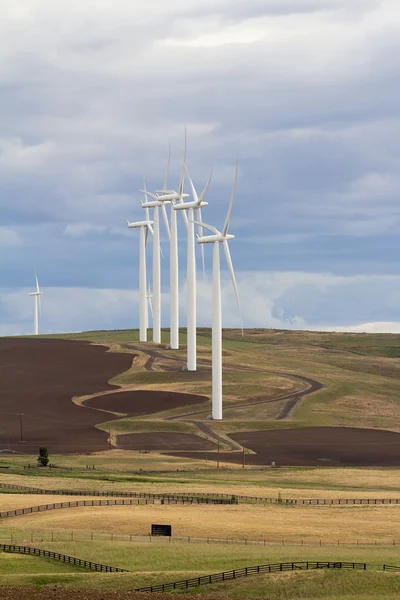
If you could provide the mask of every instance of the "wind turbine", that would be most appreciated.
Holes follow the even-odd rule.
[[[196,192],[185,163],[183,162],[191,187],[193,198],[193,202],[182,202],[173,205],[173,210],[188,210],[187,220],[188,218],[187,235],[188,233],[187,259],[187,367],[188,371],[197,371],[196,342],[196,271],[195,248],[195,238],[194,231],[193,210],[197,211],[199,221],[196,221],[201,228],[201,208],[209,204],[203,201],[210,184],[212,175],[212,170],[207,183],[199,198]]]
[[[40,298],[41,292],[40,292],[38,280],[36,272],[35,271],[36,287],[36,291],[28,294],[30,295],[28,296],[33,296],[34,298],[34,335],[38,335],[39,331],[39,312],[41,315],[41,303]]]
[[[220,257],[219,244],[223,244],[224,251],[228,268],[236,297],[241,316],[240,301],[228,243],[229,240],[234,239],[234,235],[228,233],[232,210],[235,196],[238,172],[238,164],[236,164],[236,170],[233,188],[231,198],[222,232],[218,231],[215,227],[201,223],[202,227],[210,231],[212,235],[203,236],[197,238],[198,244],[213,243],[213,271],[212,294],[212,419],[217,420],[222,419],[222,321],[221,298]]]
[[[153,222],[154,226],[153,241],[153,297],[154,301],[153,316],[153,342],[157,343],[161,343],[161,275],[160,254],[161,250],[160,245],[160,235],[159,208],[161,207],[166,228],[169,240],[171,237],[166,209],[166,205],[170,204],[170,200],[165,198],[161,201],[162,194],[160,197],[147,191],[144,184],[144,189],[140,190],[145,194],[145,202],[141,202],[142,207],[146,210],[150,208],[154,208],[154,218]],[[170,148],[169,146],[168,164],[166,177],[164,183],[163,190],[167,190],[169,173],[170,159]],[[147,202],[147,195],[154,199]]]
[[[154,236],[154,232],[152,227],[153,223],[149,218],[149,211],[146,207],[146,221],[130,222],[128,220],[128,228],[140,228],[140,246],[139,269],[139,317],[140,321],[139,338],[140,342],[147,342],[147,331],[148,317],[147,313],[148,309],[147,305],[146,288],[146,249],[148,233],[150,231]]]
[[[181,174],[178,192],[174,190],[166,190],[167,184],[165,183],[163,190],[158,190],[153,194],[149,192],[144,192],[155,201],[162,202],[165,210],[165,202],[171,203],[171,212],[170,233],[169,237],[170,245],[170,349],[179,349],[179,275],[178,252],[178,240],[177,215],[172,206],[177,202],[182,203],[184,199],[189,197],[189,194],[183,193],[184,177],[184,169],[182,164]],[[186,160],[186,128],[185,131],[185,139],[184,156]],[[186,213],[182,213],[187,228],[187,217]],[[167,174],[166,182],[168,178]]]

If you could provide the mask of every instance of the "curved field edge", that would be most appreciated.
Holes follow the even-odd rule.
[[[256,363],[267,370],[278,369],[297,374],[305,374],[325,383],[326,388],[302,400],[291,415],[290,423],[310,426],[315,425],[340,426],[344,424],[355,426],[370,427],[398,431],[396,415],[400,417],[400,386],[399,382],[400,368],[400,334],[356,334],[245,329],[243,340],[238,330],[223,330],[224,348],[229,354],[225,361],[235,361],[239,364],[250,367]],[[137,343],[137,331],[89,332],[79,335],[78,339],[119,343]],[[199,356],[210,357],[210,330],[198,329]],[[163,342],[168,343],[168,332],[163,330]],[[185,330],[181,330],[182,342],[185,343]],[[178,351],[176,355],[185,356],[184,351]],[[171,351],[164,351],[171,357]],[[270,420],[270,427],[276,424]]]

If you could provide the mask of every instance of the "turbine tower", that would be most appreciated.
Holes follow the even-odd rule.
[[[150,310],[152,318],[153,318],[153,312],[152,301],[152,297],[153,297],[151,292],[150,283],[148,287],[147,295],[146,295],[148,303],[148,307]],[[148,328],[148,309],[146,314],[147,320],[147,330]]]
[[[213,271],[212,294],[212,419],[217,420],[222,419],[222,321],[221,298],[220,257],[219,244],[223,244],[227,264],[241,316],[241,311],[238,291],[229,248],[228,241],[234,239],[234,235],[228,234],[228,230],[234,201],[237,181],[238,169],[237,163],[233,189],[227,214],[222,232],[218,231],[215,227],[201,223],[202,227],[210,231],[212,235],[198,237],[197,242],[200,244],[213,243]]]
[[[28,294],[30,295],[28,296],[33,296],[34,298],[34,335],[38,335],[39,333],[39,312],[41,315],[41,303],[40,298],[41,292],[40,292],[38,280],[36,272],[35,271],[36,287],[36,291]]]
[[[209,204],[203,201],[210,184],[212,175],[212,170],[208,181],[199,198],[184,162],[183,164],[189,179],[193,197],[193,202],[182,202],[173,205],[173,210],[188,210],[188,223],[187,232],[188,236],[187,255],[187,367],[188,371],[197,371],[196,341],[196,270],[195,247],[195,237],[194,230],[193,211],[197,210],[198,219],[197,223],[201,228],[201,208]]]
[[[150,231],[154,236],[153,227],[152,229],[153,222],[149,218],[149,211],[147,207],[146,212],[146,221],[130,222],[128,220],[128,228],[140,228],[140,245],[139,268],[139,320],[140,324],[139,331],[139,342],[147,342],[148,314],[148,309],[146,293],[146,288],[147,284],[146,277],[146,249],[148,233]]]

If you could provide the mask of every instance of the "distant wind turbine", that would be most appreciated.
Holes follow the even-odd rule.
[[[159,190],[154,193],[146,192],[154,201],[162,202],[165,210],[165,202],[171,203],[171,215],[169,241],[170,241],[170,349],[179,349],[179,275],[178,252],[178,240],[177,215],[173,209],[173,205],[178,202],[182,203],[184,199],[189,197],[189,194],[183,193],[184,177],[184,169],[182,164],[181,174],[178,192],[174,190],[167,190],[169,166],[168,168],[166,181],[163,190]],[[186,158],[186,127],[185,132],[184,157]],[[187,215],[182,212],[185,223],[187,228]]]
[[[148,234],[149,230],[154,235],[153,226],[153,221],[150,221],[148,208],[146,208],[146,221],[130,222],[128,220],[128,228],[140,228],[140,245],[139,268],[139,319],[140,323],[139,332],[139,339],[142,343],[147,341],[147,329],[148,319],[147,310],[148,312],[146,293],[147,280],[146,269],[146,249]]]
[[[195,248],[195,241],[193,213],[196,209],[198,219],[197,223],[201,228],[201,208],[209,204],[203,201],[210,184],[212,175],[211,171],[208,181],[201,194],[198,196],[186,166],[185,162],[183,162],[191,187],[193,198],[193,202],[186,202],[178,203],[173,206],[174,210],[188,210],[188,222],[187,233],[188,237],[187,254],[187,367],[188,371],[197,371],[196,334],[196,271]]]
[[[150,208],[154,209],[153,257],[153,298],[154,302],[153,315],[153,342],[157,343],[161,343],[161,274],[160,255],[161,251],[160,244],[160,232],[159,209],[161,207],[169,240],[171,236],[166,209],[166,205],[172,202],[164,197],[161,201],[162,195],[160,197],[147,191],[145,186],[141,191],[145,194],[146,201],[141,203],[142,207],[146,210]],[[169,148],[168,161],[166,177],[163,186],[163,190],[167,190],[170,164],[170,146]],[[147,202],[147,195],[154,199]]]
[[[238,164],[236,164],[236,170],[233,188],[231,198],[222,232],[218,231],[215,227],[202,223],[200,224],[213,234],[196,238],[199,244],[213,243],[213,271],[212,294],[212,418],[216,420],[222,419],[222,322],[221,299],[220,259],[219,244],[223,244],[226,260],[240,313],[241,323],[242,325],[242,317],[239,296],[229,248],[228,241],[234,239],[234,235],[228,233],[232,210],[235,196],[238,172]],[[243,324],[242,326],[242,336],[243,334]]]
[[[35,271],[36,287],[36,291],[34,292],[29,293],[29,296],[33,296],[34,298],[34,335],[38,335],[39,331],[39,313],[41,316],[41,302],[40,298],[41,294],[39,287],[38,278],[36,273]]]

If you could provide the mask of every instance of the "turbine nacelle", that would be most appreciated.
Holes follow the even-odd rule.
[[[194,201],[192,202],[182,203],[173,205],[173,209],[176,210],[185,210],[193,208],[194,209],[201,208],[207,206],[208,206],[208,202],[203,201],[199,202],[198,201]]]
[[[42,292],[34,292],[32,293],[28,293],[29,296],[40,296]]]
[[[143,190],[139,190],[147,195],[145,196],[150,196],[154,202],[169,203],[173,201],[177,201],[189,197],[189,194],[181,193],[181,194],[177,192],[173,191],[167,194],[159,193],[157,192],[153,194],[153,193]],[[151,201],[146,202],[150,207]]]
[[[164,205],[169,204],[172,202],[168,200],[169,201],[164,200],[162,201],[158,199],[156,199],[156,200],[144,202],[142,200],[141,204],[142,208],[149,208],[160,207]]]
[[[197,236],[197,242],[200,244],[208,243],[221,242],[228,241],[233,239],[236,237],[232,234],[226,234],[225,236],[220,232],[217,233],[212,235],[204,236]]]
[[[146,227],[150,228],[153,223],[155,222],[148,220],[144,221],[134,222],[127,222],[128,224],[128,228],[133,228]]]

